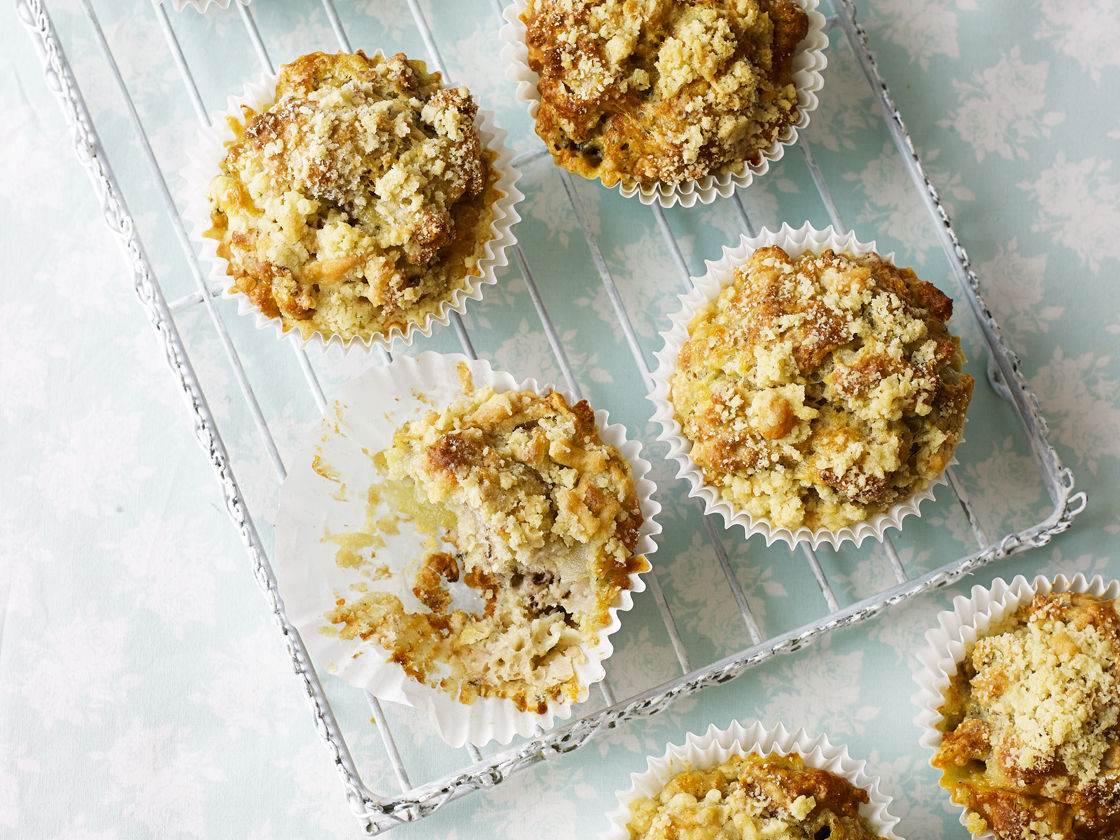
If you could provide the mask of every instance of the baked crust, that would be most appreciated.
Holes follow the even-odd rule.
[[[708,770],[690,770],[674,777],[655,798],[641,797],[630,804],[631,816],[627,826],[631,840],[711,840],[736,837],[809,838],[827,837],[836,840],[877,840],[879,835],[859,814],[860,805],[870,801],[866,791],[851,784],[847,779],[826,770],[806,767],[799,754],[764,756],[753,753],[746,756],[736,756]]]
[[[945,469],[958,445],[973,385],[972,377],[962,373],[963,353],[945,324],[952,311],[952,301],[908,268],[899,269],[878,255],[851,256],[830,251],[793,258],[777,246],[757,249],[718,296],[695,312],[670,383],[670,398],[684,437],[693,443],[690,457],[722,497],[751,516],[781,527],[835,530],[869,518],[914,495]]]
[[[601,441],[592,411],[585,400],[569,406],[559,393],[475,391],[468,380],[463,398],[402,427],[383,457],[388,480],[409,489],[418,515],[439,524],[454,552],[432,552],[422,560],[412,591],[428,611],[410,613],[395,595],[374,592],[351,604],[343,602],[328,616],[345,638],[375,639],[414,679],[447,692],[465,704],[481,697],[510,698],[518,709],[544,714],[553,701],[579,698],[585,688],[575,671],[608,623],[620,592],[631,587],[630,574],[648,569],[646,558],[634,555],[643,519],[630,468],[617,449]],[[480,610],[453,609],[447,584],[461,581],[482,600]]]
[[[1077,593],[1039,595],[974,645],[953,677],[942,709],[943,740],[932,763],[943,771],[941,782],[955,801],[969,809],[969,827],[975,834],[990,830],[1003,840],[1103,840],[1120,836],[1120,621],[1115,602]]]
[[[229,118],[235,132],[220,173],[209,185],[212,227],[206,235],[218,240],[218,255],[228,260],[233,289],[244,293],[268,317],[280,317],[285,330],[296,327],[306,339],[312,334],[368,339],[425,319],[477,274],[489,237],[493,203],[497,198],[492,153],[483,148],[473,125],[477,109],[466,88],[443,89],[438,73],[427,73],[422,62],[407,60],[404,55],[367,57],[361,50],[355,55],[314,53],[281,67],[274,104],[261,114],[245,106],[241,120]]]
[[[535,126],[559,165],[586,178],[599,178],[605,184],[673,184],[727,170],[740,172],[745,162],[756,163],[775,140],[788,136],[787,127],[797,119],[797,92],[791,80],[793,52],[809,30],[806,12],[792,0],[739,0],[731,4],[692,0],[529,0],[523,19],[527,27],[528,64],[539,76],[540,105]]]

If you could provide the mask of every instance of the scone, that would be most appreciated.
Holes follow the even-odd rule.
[[[842,838],[846,840],[877,840],[881,836],[860,814],[860,806],[869,801],[868,793],[845,778],[827,770],[808,767],[799,755],[753,754],[735,756],[709,769],[693,769],[676,775],[655,797],[639,797],[629,804],[631,814],[627,827],[631,840],[708,840],[725,837],[760,838]]]
[[[635,573],[649,568],[644,556],[634,554],[643,518],[630,466],[615,448],[602,442],[592,411],[584,400],[569,406],[560,394],[475,389],[463,367],[464,393],[460,399],[400,428],[389,448],[377,456],[401,506],[414,518],[437,525],[445,546],[420,559],[412,591],[424,609],[408,609],[396,595],[379,592],[339,605],[327,618],[339,625],[342,638],[374,639],[412,678],[468,704],[481,697],[508,698],[518,709],[544,714],[552,702],[581,698],[585,691],[576,670],[611,619],[610,610]],[[473,593],[474,607],[453,604],[453,584],[462,582]]]
[[[952,678],[940,710],[942,738],[932,764],[943,771],[941,784],[950,791],[953,801],[967,808],[967,826],[977,836],[989,830],[1002,840],[1101,840],[1120,836],[1120,620],[1114,600],[1076,592],[1038,594],[978,638]]]
[[[963,354],[946,324],[952,313],[952,300],[907,268],[900,269],[873,252],[855,256],[830,250],[791,257],[779,246],[760,247],[735,269],[733,281],[694,312],[669,381],[668,400],[704,483],[733,508],[777,528],[836,531],[885,512],[917,493],[948,466],[959,441],[973,385],[972,377],[962,372]]]
[[[674,185],[710,174],[740,170],[789,134],[789,128],[798,118],[798,92],[792,80],[794,53],[809,29],[805,9],[791,0],[746,0],[732,5],[650,0],[529,0],[524,15],[529,67],[539,75],[540,104],[535,128],[560,166],[585,177],[599,179],[606,185]]]
[[[497,201],[495,154],[483,146],[475,127],[476,105],[466,88],[442,88],[438,73],[427,73],[422,62],[407,60],[404,55],[368,57],[360,51],[355,55],[313,53],[282,67],[273,104],[259,113],[245,106],[241,119],[229,118],[234,132],[219,174],[209,185],[211,229],[205,233],[218,241],[217,255],[227,260],[234,290],[244,293],[262,313],[303,334],[366,340],[423,323],[479,273]]]

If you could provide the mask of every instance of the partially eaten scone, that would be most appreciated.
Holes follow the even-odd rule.
[[[437,525],[443,545],[420,559],[412,591],[424,608],[410,612],[395,594],[373,592],[351,603],[341,603],[327,617],[341,627],[342,638],[375,639],[411,677],[469,704],[479,697],[510,698],[518,709],[543,713],[554,700],[579,699],[585,690],[576,671],[608,622],[620,592],[631,587],[631,575],[649,568],[644,556],[634,555],[643,518],[630,467],[615,447],[602,443],[592,410],[584,400],[570,406],[560,394],[474,389],[466,376],[462,398],[400,428],[390,448],[376,456],[391,483],[409,493],[409,514]],[[454,587],[467,586],[478,600],[478,608],[454,607]]]
[[[206,234],[218,241],[217,255],[226,259],[234,290],[244,293],[261,312],[308,337],[314,334],[366,339],[422,322],[480,272],[497,196],[493,153],[484,147],[475,128],[476,105],[466,88],[442,88],[439,75],[402,55],[368,57],[360,51],[356,55],[311,53],[281,68],[274,102],[259,113],[245,106],[241,118],[228,120],[236,135],[208,192],[212,228]]]

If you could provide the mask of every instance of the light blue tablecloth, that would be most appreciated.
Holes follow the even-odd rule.
[[[204,458],[193,441],[189,414],[136,297],[117,241],[106,227],[38,59],[9,2],[0,11],[0,113],[5,115],[0,172],[3,285],[0,315],[0,836],[18,838],[228,837],[254,839],[359,835]],[[953,595],[1000,575],[1085,572],[1116,576],[1120,467],[1120,307],[1116,299],[1120,251],[1120,50],[1120,6],[1112,0],[864,0],[859,7],[881,67],[984,282],[986,295],[1040,400],[1060,455],[1089,495],[1089,508],[1054,544],[1002,564],[693,698],[395,832],[404,837],[583,837],[597,833],[629,773],[686,732],[750,716],[825,732],[881,776],[905,837],[966,837],[916,742],[911,675],[922,635]],[[852,225],[921,267],[940,258],[910,187],[892,167],[867,95],[851,62],[836,60],[809,135],[819,158],[842,172],[832,187]],[[166,228],[115,91],[74,0],[51,2],[105,140],[113,144],[155,267],[166,274],[172,297],[191,288],[173,236]],[[141,109],[167,108],[167,121],[151,127],[158,154],[173,163],[191,141],[196,124],[146,4],[97,3]],[[634,207],[583,184],[602,240],[627,243],[607,252],[608,261],[649,278],[649,290],[622,283],[648,354],[681,285],[654,232],[632,238]],[[534,143],[493,49],[478,47],[498,25],[490,2],[467,14],[450,2],[424,2],[448,62],[510,129],[519,151]],[[183,329],[251,501],[269,511],[276,483],[248,425],[225,365],[198,312],[184,316]],[[970,488],[1011,521],[1038,508],[1037,476],[1021,446],[983,417],[972,421],[962,472]],[[627,396],[626,365],[579,333],[602,331],[611,318],[602,297],[566,299],[553,288],[551,302],[572,330],[563,336],[594,394],[643,432],[649,407]],[[526,167],[523,189],[557,196],[528,204],[523,238],[545,277],[593,269],[547,160]],[[557,378],[536,324],[506,320],[525,307],[524,285],[513,281],[496,289],[466,318],[484,353],[511,370]],[[204,26],[190,9],[176,20],[210,108],[231,77],[248,78],[258,67],[233,12],[214,13]],[[294,0],[254,0],[270,51],[280,59],[335,45],[321,11]],[[745,196],[759,220],[828,223],[814,196],[804,194],[791,159]],[[345,17],[384,41],[354,45],[425,53],[404,2],[340,2]],[[741,568],[749,594],[798,616],[800,592],[781,570],[789,552],[768,555],[753,544]],[[671,543],[654,557],[676,590],[719,585],[705,546]],[[719,656],[741,644],[742,629],[695,598],[680,610],[693,644]],[[716,212],[703,226],[671,213],[694,272],[739,232],[732,214]],[[261,393],[287,455],[315,412],[285,381]],[[673,664],[667,645],[635,612],[630,663],[618,663],[620,683]],[[360,705],[344,709],[348,737],[376,784],[392,789],[376,734]],[[966,539],[936,513],[923,517],[929,541]],[[833,569],[848,596],[868,584],[863,564]],[[328,384],[336,384],[366,362],[328,359]],[[236,320],[231,328],[247,354],[265,336]],[[918,543],[902,556],[917,567],[939,560]],[[450,330],[430,346],[456,349]],[[432,769],[418,757],[411,768],[420,779]],[[990,393],[975,411],[1000,411]],[[685,516],[669,510],[667,532]],[[767,626],[789,626],[772,610]],[[402,730],[424,740],[406,716]]]

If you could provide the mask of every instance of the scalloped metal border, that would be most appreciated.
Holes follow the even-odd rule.
[[[287,620],[272,571],[232,471],[224,445],[110,167],[43,0],[15,0],[16,11],[41,52],[47,85],[55,94],[72,129],[74,148],[102,203],[106,223],[122,242],[133,274],[135,291],[163,343],[165,356],[191,406],[196,435],[220,482],[228,511],[249,554],[253,572],[285,640],[294,671],[301,680],[319,732],[343,780],[349,803],[369,833],[377,833],[401,822],[419,820],[450,801],[475,790],[491,787],[532,764],[577,749],[597,734],[633,718],[653,716],[677,698],[732,679],[778,654],[796,651],[828,632],[857,624],[914,595],[949,584],[987,563],[1045,544],[1067,528],[1085,506],[1085,493],[1073,493],[1074,479],[1049,442],[1047,425],[1036,398],[1022,375],[1019,358],[1004,344],[1000,328],[983,300],[977,278],[936,191],[926,175],[899,112],[880,76],[864,30],[857,25],[852,0],[839,0],[847,14],[837,14],[865,74],[889,116],[888,125],[921,196],[940,226],[941,239],[986,336],[996,368],[992,384],[1012,398],[1056,508],[1041,524],[1005,537],[1001,542],[855,604],[820,621],[773,638],[552,731],[400,797],[380,802],[363,784],[299,636]]]

